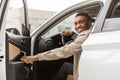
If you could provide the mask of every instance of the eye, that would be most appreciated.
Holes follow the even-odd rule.
[[[74,25],[77,25],[77,22],[74,22]]]

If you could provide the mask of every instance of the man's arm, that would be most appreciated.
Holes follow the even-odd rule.
[[[82,46],[81,48],[82,43],[86,40],[88,36],[90,31],[84,31],[84,32],[77,36],[78,37],[74,40],[75,41],[71,43],[60,48],[57,48],[46,52],[40,53],[36,54],[38,55],[31,56],[27,56],[20,59],[26,63],[31,63],[35,61],[50,60],[57,60],[63,58],[67,58],[73,55],[81,52],[82,50]]]
[[[90,31],[86,30],[86,31],[80,33],[75,40],[71,43],[60,48],[57,48],[43,53],[37,54],[39,57],[39,61],[44,60],[55,60],[63,58],[67,58],[77,53],[80,53],[82,50],[82,46],[81,48],[82,43],[86,40],[88,36]]]

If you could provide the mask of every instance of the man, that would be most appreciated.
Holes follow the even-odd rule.
[[[26,63],[31,63],[35,61],[50,60],[55,60],[63,58],[67,58],[73,55],[74,55],[74,67],[73,71],[74,70],[73,74],[74,76],[73,75],[74,80],[77,80],[78,78],[78,63],[82,50],[82,46],[81,48],[82,43],[86,40],[90,32],[90,28],[92,24],[92,23],[91,19],[89,15],[85,13],[78,13],[77,15],[76,13],[75,19],[75,23],[74,21],[75,26],[75,30],[78,32],[78,36],[76,37],[74,33],[70,31],[66,30],[67,31],[63,31],[61,35],[68,36],[70,36],[71,34],[71,36],[74,40],[73,42],[67,45],[65,45],[62,47],[51,50],[46,52],[40,53],[36,54],[38,55],[30,56],[26,56],[21,58],[21,60],[25,62]]]

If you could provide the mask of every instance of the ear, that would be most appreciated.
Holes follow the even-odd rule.
[[[92,25],[92,21],[90,19],[88,22],[89,27],[93,26]]]
[[[92,21],[90,20],[86,23],[88,24],[87,29],[89,29],[92,25]]]

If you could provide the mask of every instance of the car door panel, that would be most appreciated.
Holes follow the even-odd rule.
[[[120,67],[119,69],[120,65],[120,34],[119,36],[120,31],[115,31],[111,32],[106,32],[91,34],[84,44],[83,45],[83,50],[80,61],[79,67],[79,71],[81,76],[79,80],[119,80],[120,78],[120,77],[118,77],[120,73]],[[109,74],[109,78],[108,76]]]
[[[7,33],[9,37],[8,40],[9,42],[15,45],[21,49],[23,49],[24,52],[24,50],[28,53],[29,50],[30,52],[30,45],[31,41],[30,37],[23,36],[17,35],[11,33]],[[27,53],[26,55],[28,55]]]
[[[7,73],[11,73],[13,74],[8,74],[7,76],[8,80],[25,80],[29,79],[30,73],[31,72],[30,67],[32,65],[28,65],[21,61],[20,58],[23,56],[30,55],[30,43],[31,39],[30,37],[20,36],[22,35],[17,35],[10,33],[7,32],[6,34],[6,38],[7,42],[6,40],[7,50],[8,48],[7,54],[8,58],[7,58],[8,60],[7,65],[9,68],[9,70],[7,70]]]

